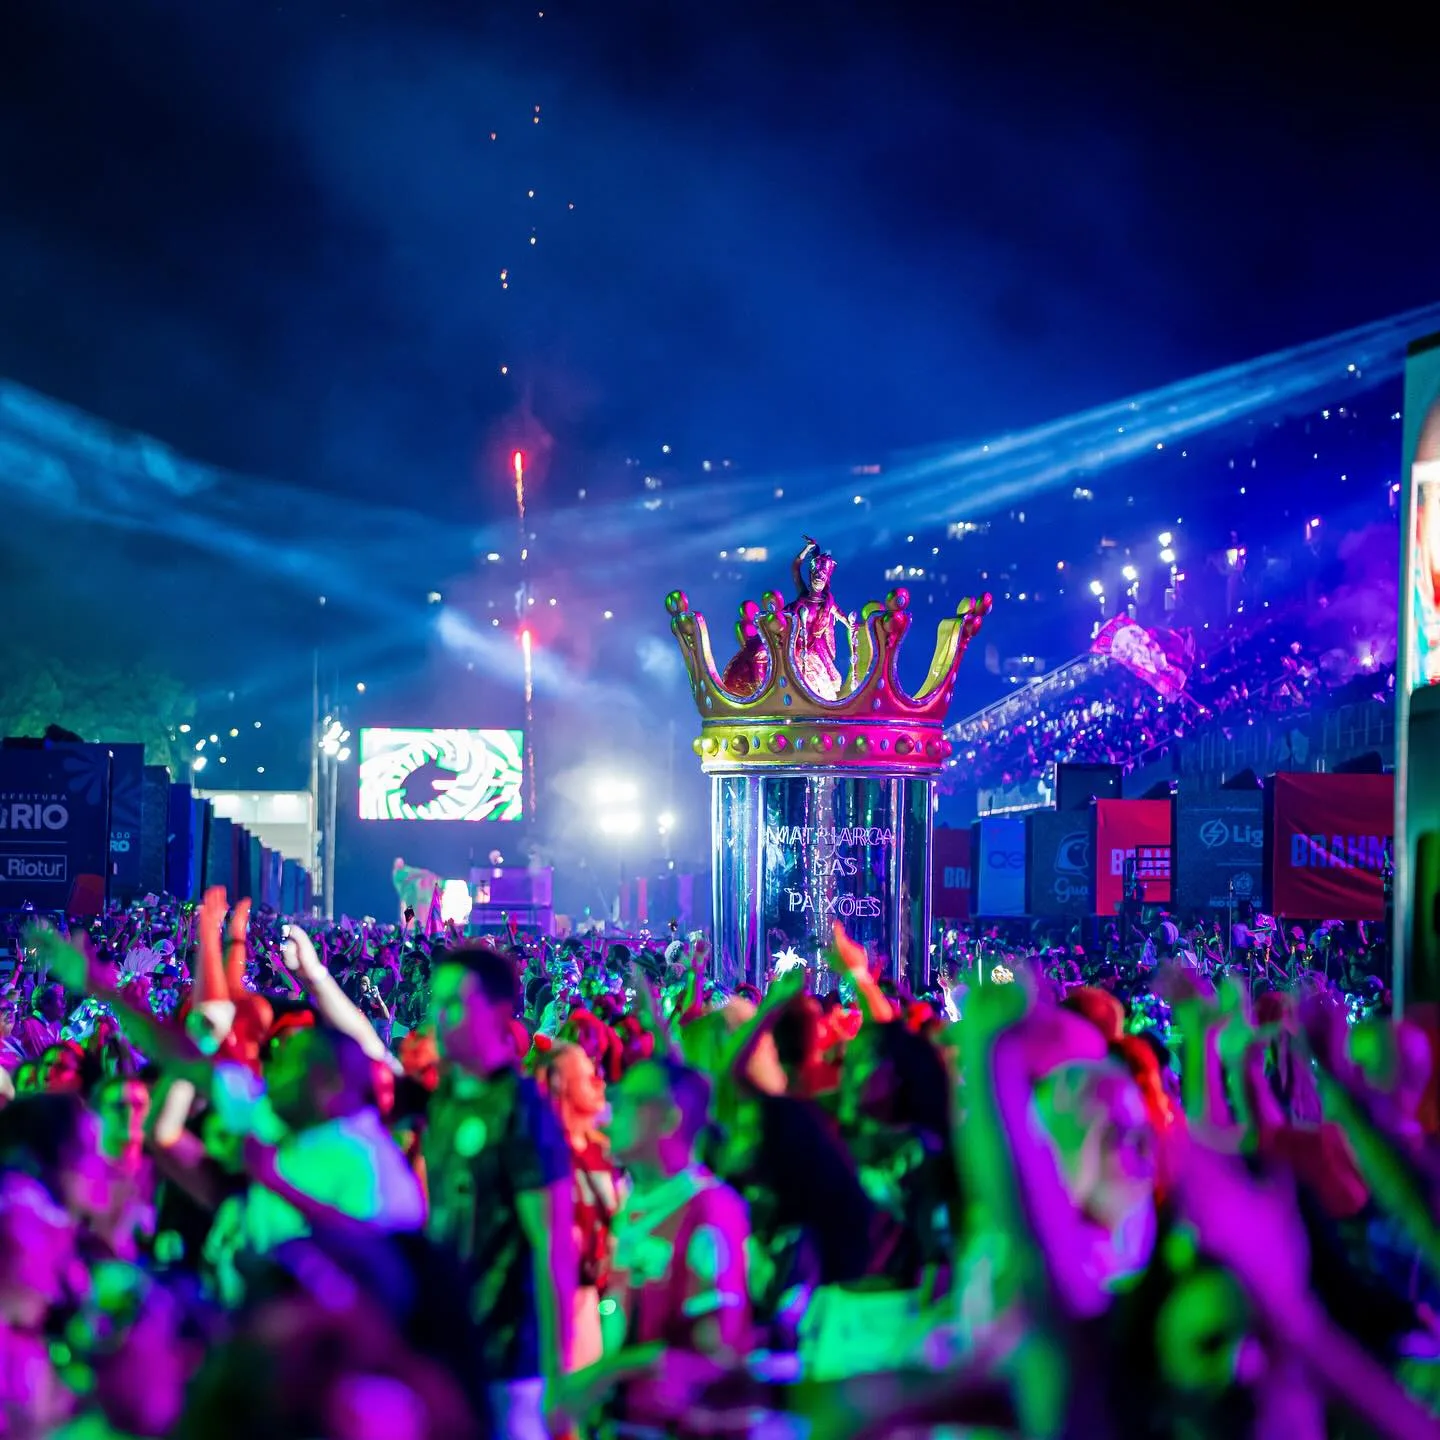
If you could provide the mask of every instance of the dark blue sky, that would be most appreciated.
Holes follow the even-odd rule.
[[[473,476],[480,443],[528,387],[562,457],[659,445],[789,463],[842,460],[1024,424],[1433,300],[1437,112],[1418,46],[1377,7],[1348,7],[1342,19],[1230,17],[1209,7],[956,7],[878,3],[463,3],[459,0],[130,1],[10,0],[1,19],[0,373],[223,466],[338,492],[489,504]]]

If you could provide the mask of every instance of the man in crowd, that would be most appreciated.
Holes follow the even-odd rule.
[[[417,1232],[423,1224],[424,1204],[419,1182],[381,1120],[375,1101],[371,1064],[354,1038],[321,1026],[296,1029],[281,1042],[268,1068],[264,1087],[239,1065],[218,1065],[210,1091],[216,1111],[231,1134],[246,1137],[246,1163],[253,1180],[243,1198],[221,1210],[206,1249],[222,1276],[237,1280],[228,1263],[243,1255],[266,1255],[313,1232],[352,1238]]]
[[[429,1237],[459,1261],[468,1293],[467,1320],[472,1352],[460,1367],[482,1391],[494,1435],[509,1440],[545,1440],[545,1389],[568,1369],[578,1264],[573,1231],[572,1163],[568,1143],[549,1105],[532,1080],[517,1071],[511,1025],[521,1001],[516,963],[510,955],[486,945],[460,945],[439,953],[433,964],[430,1016],[447,1072],[431,1103],[424,1152],[430,1192]]]

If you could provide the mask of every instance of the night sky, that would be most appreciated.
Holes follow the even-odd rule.
[[[544,554],[543,515],[582,490],[633,499],[640,466],[727,456],[746,474],[855,463],[1035,423],[1435,301],[1440,131],[1428,50],[1384,5],[1239,17],[1208,7],[958,7],[886,3],[609,3],[411,0],[125,0],[8,0],[0,20],[0,376],[239,476],[225,499],[258,546],[361,563],[329,530],[394,527],[391,548],[365,557],[366,578],[393,565],[407,594],[469,585],[470,544],[428,556],[471,526],[514,536],[502,460],[512,436],[545,437],[533,498],[545,564],[583,571],[584,556]],[[315,633],[315,583],[290,556],[290,583],[168,539],[68,522],[33,497],[0,549],[16,611],[148,658],[213,689],[228,664],[242,693],[269,672],[297,692],[314,642],[349,642],[343,618]],[[58,579],[53,556],[79,550],[88,562]],[[598,669],[600,649],[587,643],[569,657]],[[254,653],[289,634],[295,654]],[[817,527],[835,496],[816,494]]]
[[[955,7],[879,4],[472,3],[400,0],[295,3],[13,0],[3,10],[0,174],[0,373],[224,467],[353,495],[386,496],[404,471],[443,501],[472,500],[476,440],[525,393],[562,444],[640,452],[661,442],[787,463],[833,460],[1035,420],[1423,304],[1435,297],[1433,176],[1440,170],[1434,87],[1419,74],[1423,54],[1375,7],[1350,7],[1350,21],[1232,21],[1210,7]]]

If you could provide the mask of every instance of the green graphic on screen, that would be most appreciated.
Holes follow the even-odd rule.
[[[481,821],[520,821],[523,813],[524,732],[509,730],[371,729],[361,729],[359,741],[359,812],[361,820]]]

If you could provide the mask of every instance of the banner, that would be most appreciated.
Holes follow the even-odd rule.
[[[1026,817],[1028,913],[1039,917],[1078,918],[1093,914],[1094,850],[1094,821],[1088,812],[1045,811],[1034,811]]]
[[[231,820],[214,814],[212,809],[206,834],[204,854],[203,890],[218,886],[223,887],[233,898],[236,878],[234,826]]]
[[[972,850],[976,895],[975,913],[982,916],[1000,918],[1026,914],[1026,836],[1024,816],[985,816],[975,825]]]
[[[1168,904],[1171,898],[1171,805],[1169,800],[1119,800],[1098,800],[1096,807],[1096,846],[1095,913],[1112,917],[1124,900],[1126,865],[1133,861],[1144,904]]]
[[[1118,616],[1106,623],[1098,633],[1091,647],[1093,653],[1106,655],[1142,680],[1168,699],[1178,698],[1188,679],[1188,671],[1180,662],[1178,652],[1173,658],[1167,652],[1167,641],[1126,616]],[[1173,642],[1168,648],[1175,651]]]
[[[39,910],[85,917],[103,911],[109,866],[110,757],[99,747],[66,746],[47,749],[0,747],[0,910],[17,911],[29,904]]]
[[[164,889],[183,902],[198,899],[200,879],[198,859],[201,846],[196,833],[197,813],[191,786],[185,783],[173,783],[168,791]]]
[[[112,867],[112,886],[117,896],[130,897],[140,893],[142,864],[141,855],[145,763],[143,744],[127,744],[94,747],[108,749],[111,754],[110,847]]]
[[[1175,805],[1175,862],[1174,905],[1183,913],[1224,908],[1247,901],[1260,902],[1264,889],[1264,795],[1259,789],[1228,791],[1190,791],[1181,786]]]
[[[142,893],[159,894],[166,890],[166,850],[169,820],[169,805],[170,779],[167,767],[146,765],[144,769],[143,784],[142,819],[140,835],[140,869],[138,890]]]
[[[971,914],[972,868],[972,838],[970,828],[954,829],[936,827],[933,832],[931,850],[932,872],[931,914],[934,918],[949,921],[967,921]]]
[[[1304,919],[1383,919],[1385,911],[1384,872],[1391,860],[1393,837],[1393,775],[1278,774],[1270,779],[1273,790],[1271,907],[1276,915]]]
[[[143,820],[144,745],[137,743],[84,743],[65,746],[73,751],[82,751],[94,757],[92,767],[86,770],[92,784],[105,767],[101,761],[108,760],[109,807],[111,831],[109,844],[111,887],[115,896],[128,899],[139,893],[141,885],[141,836]]]

